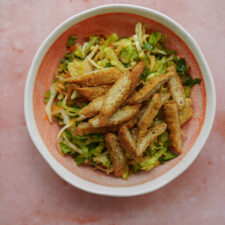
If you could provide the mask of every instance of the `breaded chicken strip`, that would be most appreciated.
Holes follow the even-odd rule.
[[[81,136],[85,134],[100,133],[116,132],[118,131],[120,127],[119,126],[105,127],[95,128],[97,127],[92,127],[87,123],[89,122],[82,122],[75,128],[74,135],[77,135]]]
[[[178,107],[175,101],[171,101],[171,102],[164,104],[163,110],[165,122],[166,122],[168,127],[169,133],[169,137],[171,141],[171,143],[170,143],[172,147],[177,153],[181,153],[182,151],[182,131],[180,126],[179,111]]]
[[[138,139],[137,143],[137,147],[136,152],[137,152],[137,156],[142,156],[145,151],[150,144],[151,143],[160,135],[164,133],[166,131],[167,125],[164,123],[160,123],[162,124],[156,124],[150,129],[146,135]]]
[[[83,86],[96,86],[106,84],[111,84],[115,82],[122,74],[119,70],[113,67],[109,68],[108,68],[91,72],[80,76],[72,77],[66,79],[65,81],[69,83],[74,83]]]
[[[122,108],[116,111],[106,122],[103,126],[102,125],[100,122],[99,116],[97,116],[89,120],[88,122],[91,126],[96,127],[112,126],[115,126],[123,123],[129,120],[138,113],[141,106],[140,104],[138,105],[129,105],[125,106]]]
[[[111,87],[111,85],[99,85],[101,86],[89,87],[79,87],[75,89],[84,97],[90,101],[91,101],[106,94],[109,90]]]
[[[144,136],[148,131],[148,129],[151,125],[154,119],[158,113],[160,108],[161,108],[162,104],[163,104],[161,96],[157,93],[152,97],[152,98],[150,102],[149,102],[147,107],[145,111],[141,117],[140,118],[137,125],[138,129],[138,138],[140,138]]]
[[[86,106],[79,111],[79,115],[80,115],[77,120],[77,121],[81,121],[87,118],[93,117],[97,115],[99,112],[101,108],[104,98],[104,96],[100,96],[102,97],[99,97],[95,99]]]
[[[131,155],[131,158],[138,160],[139,160],[139,159],[136,154],[136,143],[129,130],[126,126],[122,125],[120,129],[118,134],[119,140],[119,142],[122,148]]]
[[[163,104],[164,104],[168,101],[171,96],[169,92],[169,91],[168,87],[161,87],[159,93],[161,97]]]
[[[155,77],[152,78],[149,82],[144,85],[142,89],[141,89],[137,92],[129,99],[128,98],[127,104],[134,104],[141,103],[145,101],[149,98],[155,93],[172,77],[174,73],[172,72],[168,72],[165,74],[163,74],[159,76]]]
[[[164,104],[167,102],[169,101],[167,100],[169,100],[171,96],[170,93],[162,93],[164,94],[160,94],[163,105]]]
[[[147,107],[148,106],[144,106],[140,111],[138,114],[137,114],[123,125],[127,126],[127,128],[131,129],[132,128],[137,124],[139,119],[144,113]]]
[[[181,126],[186,123],[189,119],[193,117],[193,110],[191,104],[192,104],[192,100],[190,98],[186,98],[185,100],[185,104],[184,105],[180,111],[179,114],[180,124]]]
[[[132,136],[136,143],[137,143],[137,137],[138,129],[136,126],[134,129],[133,127],[130,131]]]
[[[184,106],[185,102],[185,95],[181,80],[180,79],[176,72],[176,70],[175,66],[170,66],[167,70],[173,73],[174,73],[174,75],[173,77],[169,79],[168,84],[169,90],[171,94],[173,99],[175,100],[180,110]]]
[[[136,87],[140,80],[140,76],[144,70],[145,66],[145,63],[143,62],[139,62],[133,69],[131,72],[131,76],[132,82],[130,90],[130,95],[134,94],[135,90]]]
[[[109,152],[111,160],[112,160],[113,166],[114,175],[117,177],[122,177],[123,174],[125,169],[126,163],[126,159],[123,150],[119,144],[118,138],[115,134],[111,133],[107,133],[109,134],[106,134],[105,138],[107,149]]]
[[[132,81],[131,79],[130,72],[126,72],[118,79],[110,89],[106,95],[106,96],[104,99],[103,104],[101,108],[99,116],[100,122],[102,125],[102,126],[107,123],[107,121],[113,114],[122,104],[127,98],[130,92],[131,85]]]

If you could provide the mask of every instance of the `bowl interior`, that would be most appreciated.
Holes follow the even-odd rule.
[[[141,184],[154,179],[165,173],[181,161],[191,148],[198,136],[204,121],[206,106],[206,101],[205,86],[200,69],[194,56],[186,44],[172,31],[163,25],[148,18],[133,14],[127,13],[108,13],[106,14],[98,15],[87,19],[74,25],[64,32],[52,45],[44,57],[38,71],[34,85],[33,96],[33,104],[34,116],[38,130],[42,139],[52,156],[64,167],[79,177],[91,182],[102,185],[114,187],[126,187]],[[193,100],[194,116],[183,128],[184,132],[183,145],[183,151],[180,156],[162,165],[161,165],[149,172],[141,172],[135,175],[130,176],[128,180],[117,179],[112,176],[108,176],[101,172],[93,170],[93,168],[83,166],[78,167],[72,158],[63,156],[58,152],[56,144],[56,137],[60,127],[56,124],[51,124],[45,119],[45,115],[43,99],[44,94],[49,88],[54,78],[55,71],[59,63],[66,51],[66,44],[67,38],[71,35],[75,35],[78,37],[78,41],[82,42],[87,37],[92,34],[99,33],[103,33],[109,35],[114,32],[120,36],[129,36],[133,34],[135,25],[138,21],[149,26],[149,31],[156,30],[168,35],[168,40],[166,45],[167,49],[176,50],[178,55],[185,58],[187,63],[191,68],[191,76],[194,78],[201,78],[202,80],[201,84],[195,86],[192,90],[191,95]]]

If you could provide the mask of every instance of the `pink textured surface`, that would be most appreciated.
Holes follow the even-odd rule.
[[[1,35],[0,46],[0,75],[2,79],[0,91],[1,104],[0,125],[1,125],[0,138],[1,147],[0,156],[0,224],[8,225],[15,224],[21,225],[32,224],[104,224],[108,225],[161,224],[216,224],[221,225],[225,223],[225,181],[224,177],[225,171],[225,109],[223,93],[225,78],[223,72],[225,45],[225,2],[221,0],[204,2],[199,0],[183,1],[160,1],[143,0],[139,4],[161,11],[174,19],[188,30],[198,42],[211,68],[216,86],[217,96],[217,110],[215,122],[212,132],[205,146],[197,159],[185,173],[163,188],[155,192],[141,196],[123,199],[106,197],[89,194],[74,188],[60,179],[50,168],[42,158],[33,145],[26,129],[23,112],[23,93],[26,76],[33,57],[38,47],[49,32],[65,19],[85,9],[112,2],[103,0],[89,1],[43,1],[2,1],[0,3],[0,31]],[[129,3],[138,4],[138,0],[122,1],[112,1],[116,3]]]

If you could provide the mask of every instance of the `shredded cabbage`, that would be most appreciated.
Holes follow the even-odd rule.
[[[83,61],[76,59],[73,62],[69,63],[68,64],[68,69],[70,73],[70,74],[72,77],[77,76],[84,74],[85,70],[84,61]]]
[[[189,70],[184,59],[177,56],[175,51],[166,49],[164,45],[167,37],[163,34],[157,31],[146,33],[145,26],[140,22],[135,25],[135,32],[133,36],[118,38],[116,32],[109,36],[101,35],[90,36],[89,41],[81,44],[76,41],[76,36],[69,36],[67,43],[67,50],[57,69],[55,79],[49,90],[44,97],[46,114],[51,124],[54,115],[55,120],[61,127],[56,140],[57,145],[61,153],[69,155],[74,159],[78,166],[83,165],[90,165],[108,174],[113,172],[113,164],[106,146],[105,139],[105,134],[91,134],[79,136],[76,134],[78,130],[77,126],[82,119],[87,123],[88,117],[79,114],[80,109],[90,103],[82,94],[76,91],[77,84],[71,84],[67,82],[67,78],[81,76],[90,72],[110,67],[117,67],[121,72],[130,71],[140,61],[145,62],[145,67],[140,77],[140,81],[136,87],[136,91],[140,90],[143,86],[144,82],[148,82],[154,77],[164,74],[170,65],[175,65],[177,72],[181,79],[185,87],[185,93],[188,98],[190,94],[191,87],[201,82],[201,79],[192,79],[189,74]],[[135,173],[140,170],[148,171],[161,164],[178,156],[169,150],[170,139],[168,133],[165,132],[150,144],[143,154],[143,158],[141,161],[134,159],[132,155],[126,152],[126,165],[121,178],[128,179],[132,170]],[[188,119],[192,114],[191,104],[188,104],[180,114],[184,121]],[[162,110],[160,109],[156,117],[153,121],[151,125],[164,122]],[[168,92],[168,87],[163,84],[158,93],[162,96],[167,96]]]
[[[52,123],[52,111],[51,109],[55,98],[58,92],[57,92],[55,88],[57,84],[55,83],[53,83],[50,88],[50,96],[45,108],[45,111],[50,123]]]
[[[110,60],[111,65],[115,66],[116,67],[123,72],[125,72],[126,69],[125,68],[121,62],[120,62],[118,58],[115,54],[115,53],[111,47],[107,47],[106,49],[105,47],[104,54],[105,52],[105,57]]]
[[[112,163],[108,152],[107,151],[103,152],[105,153],[99,154],[92,159],[97,163],[99,163],[103,165],[107,168],[110,168],[112,165]]]
[[[69,148],[75,152],[80,153],[78,154],[82,154],[81,148],[80,150],[76,145],[75,145],[71,142],[69,141],[65,134],[62,135],[62,136],[64,139],[63,143],[69,147]]]

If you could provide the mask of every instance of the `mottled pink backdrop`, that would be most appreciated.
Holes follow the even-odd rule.
[[[0,0],[0,75],[1,79],[0,90],[0,124],[1,128],[0,135],[1,150],[0,155],[0,224],[7,225],[15,224],[20,225],[58,224],[133,225],[140,224],[167,225],[212,224],[221,225],[225,224],[225,110],[223,93],[225,80],[224,70],[225,50],[225,0],[208,1],[192,0],[191,1],[177,0],[140,1],[136,0],[110,1],[103,0],[69,1],[44,1]],[[95,6],[113,2],[118,3],[130,3],[137,4],[158,10],[174,19],[190,32],[199,44],[211,68],[217,91],[217,110],[215,122],[210,136],[198,158],[185,173],[163,188],[152,193],[141,196],[128,198],[116,198],[99,196],[87,193],[74,188],[62,180],[53,172],[40,155],[33,145],[26,129],[23,112],[23,95],[26,76],[33,57],[37,49],[46,36],[61,22],[76,13]]]

